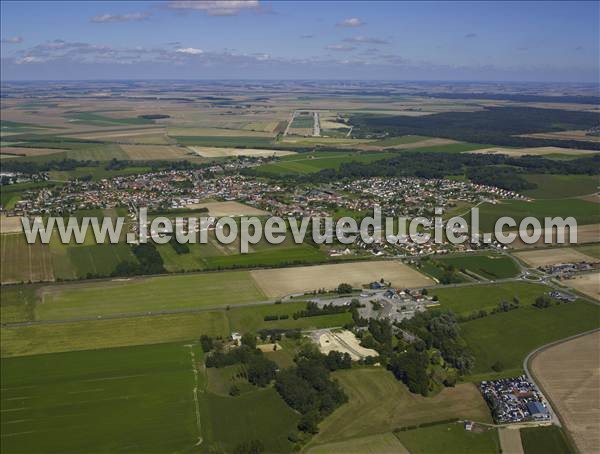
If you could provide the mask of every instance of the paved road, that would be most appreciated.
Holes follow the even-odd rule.
[[[320,137],[321,133],[320,132],[320,122],[319,113],[317,112],[313,112],[314,119],[313,132],[313,136],[316,137]]]

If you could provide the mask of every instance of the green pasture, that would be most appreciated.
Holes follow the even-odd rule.
[[[475,362],[472,374],[482,374],[492,372],[491,366],[498,361],[502,364],[506,374],[520,372],[522,368],[522,362],[528,353],[545,344],[600,327],[600,307],[594,304],[581,301],[571,302],[540,309],[530,305],[508,312],[490,315],[486,317],[461,324],[461,334],[474,354]]]
[[[517,276],[520,272],[518,265],[509,256],[497,254],[472,254],[474,255],[451,256],[436,259],[446,265],[450,265],[460,270],[466,270],[488,279],[500,279],[513,277]]]
[[[404,446],[412,454],[437,454],[441,453],[482,454],[494,454],[502,452],[496,428],[488,428],[482,432],[467,432],[464,428],[464,423],[460,423],[444,424],[404,431],[398,431],[395,434]]]

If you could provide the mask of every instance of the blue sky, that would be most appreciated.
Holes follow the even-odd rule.
[[[2,79],[111,79],[130,78],[235,79],[334,79],[568,81],[597,82],[599,71],[599,2],[312,2],[252,1],[70,2],[1,2]]]

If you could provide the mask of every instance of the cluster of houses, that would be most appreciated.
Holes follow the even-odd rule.
[[[146,207],[150,210],[157,210],[192,207],[203,199],[240,200],[253,205],[259,204],[267,193],[277,192],[282,190],[278,187],[238,175],[214,177],[210,169],[167,170],[128,176],[121,176],[95,181],[74,180],[59,186],[23,191],[22,200],[17,202],[13,210],[7,215],[30,215],[43,214],[62,215],[85,209],[101,209],[125,206],[133,213],[140,207]]]
[[[495,422],[499,424],[516,423],[531,421],[547,421],[551,419],[551,414],[541,394],[525,375],[522,375],[517,377],[486,381],[480,382],[480,391],[491,409]]]

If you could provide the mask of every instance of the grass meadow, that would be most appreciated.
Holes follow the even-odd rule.
[[[40,304],[36,306],[36,315],[39,320],[67,319],[72,318],[158,311],[238,305],[267,299],[248,272],[233,272],[139,278],[49,287],[44,288]]]
[[[451,265],[460,270],[464,269],[470,272],[487,279],[500,279],[513,277],[517,276],[520,272],[518,265],[509,256],[496,254],[478,254],[474,255],[451,256],[437,259],[437,260],[447,265]]]
[[[526,180],[537,185],[537,188],[525,191],[524,194],[530,197],[538,199],[567,198],[591,194],[597,191],[600,183],[598,177],[593,175],[564,175],[542,174],[532,174],[523,176]]]
[[[520,429],[520,433],[524,452],[524,454],[573,454],[576,452],[567,439],[561,428],[554,426],[547,426],[543,427],[538,427],[524,428]]]
[[[52,452],[73,453],[94,451],[99,452],[180,452],[193,450],[199,435],[196,421],[193,391],[194,383],[190,349],[180,343],[65,353],[17,358],[3,359],[1,368],[2,384],[1,398],[3,413],[2,452]]]
[[[496,307],[502,301],[512,302],[515,296],[520,300],[520,304],[524,306],[533,304],[536,298],[551,290],[549,287],[540,284],[524,282],[511,282],[509,283],[502,283],[470,286],[455,288],[437,288],[430,293],[438,296],[441,309],[450,310],[459,315],[468,315],[472,313],[483,309],[489,312]]]
[[[494,454],[502,452],[498,436],[497,429],[492,428],[483,432],[467,432],[464,428],[464,423],[460,423],[444,424],[404,431],[394,433],[411,454],[429,454],[450,453],[473,454]]]
[[[539,309],[533,306],[526,306],[508,312],[491,315],[484,318],[466,322],[460,325],[462,335],[475,356],[475,365],[472,371],[473,375],[492,373],[491,366],[498,361],[502,364],[504,370],[500,372],[505,376],[519,374],[522,369],[522,362],[529,352],[547,343],[565,338],[575,334],[600,327],[600,307],[594,304],[581,301],[571,303],[554,305],[544,309]]]
[[[393,431],[400,427],[455,418],[470,419],[483,422],[490,422],[490,416],[488,408],[476,387],[470,383],[462,384],[452,388],[445,388],[435,396],[427,397],[410,393],[404,384],[396,379],[392,373],[382,368],[372,367],[338,371],[333,374],[343,387],[349,398],[349,402],[338,409],[320,424],[320,433],[311,441],[311,446],[330,443],[335,441]]]

